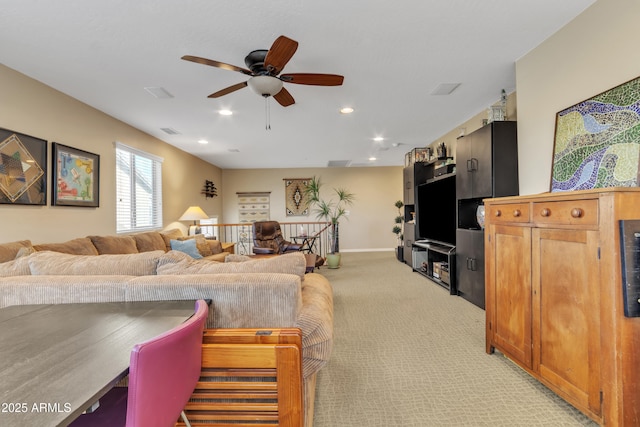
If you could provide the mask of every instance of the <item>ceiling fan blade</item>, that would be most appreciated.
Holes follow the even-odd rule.
[[[267,53],[264,62],[265,66],[269,71],[270,74],[274,76],[280,73],[284,67],[292,57],[296,51],[299,43],[284,36],[279,36],[275,41]]]
[[[294,73],[290,74],[285,74],[279,77],[281,80],[288,83],[324,86],[338,86],[343,84],[344,77],[340,75],[328,74],[302,73]]]
[[[291,105],[295,103],[295,101],[291,94],[284,88],[282,88],[277,94],[272,97],[281,105],[281,106],[286,107]]]
[[[247,75],[253,75],[252,72],[246,69],[236,66],[209,59],[188,55],[184,55],[181,59],[201,64],[215,67],[227,70],[240,72]]]
[[[247,82],[246,81],[231,86],[216,92],[208,96],[208,98],[217,98],[228,94],[243,88],[247,86]]]

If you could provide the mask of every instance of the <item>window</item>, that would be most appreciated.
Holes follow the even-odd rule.
[[[163,159],[122,144],[116,141],[116,210],[117,232],[121,233],[147,230],[161,228],[163,223],[162,216],[162,174],[161,167]]]
[[[203,234],[207,237],[214,237],[215,239],[219,239],[219,227],[217,226],[218,222],[218,216],[213,216],[208,219],[200,220],[199,223]]]

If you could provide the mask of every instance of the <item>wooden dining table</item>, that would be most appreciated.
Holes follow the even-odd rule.
[[[65,426],[94,404],[111,388],[128,374],[130,354],[135,344],[148,340],[180,324],[190,317],[195,312],[195,300],[179,301],[129,302],[58,304],[11,306],[0,309],[0,426],[25,427]]]

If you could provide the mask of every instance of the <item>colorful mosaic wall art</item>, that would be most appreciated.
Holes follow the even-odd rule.
[[[634,187],[639,185],[638,174],[640,155],[640,77],[639,77],[557,113],[551,185],[552,192],[614,187]]]

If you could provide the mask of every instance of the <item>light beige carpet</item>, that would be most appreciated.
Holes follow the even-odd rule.
[[[485,312],[459,297],[449,295],[448,291],[415,272],[408,266],[397,261],[393,252],[370,252],[366,253],[344,253],[341,269],[331,270],[323,267],[318,271],[330,279],[334,290],[334,320],[335,342],[331,361],[319,372],[314,427],[473,426],[596,426],[591,421],[500,354],[489,355],[485,354]]]

